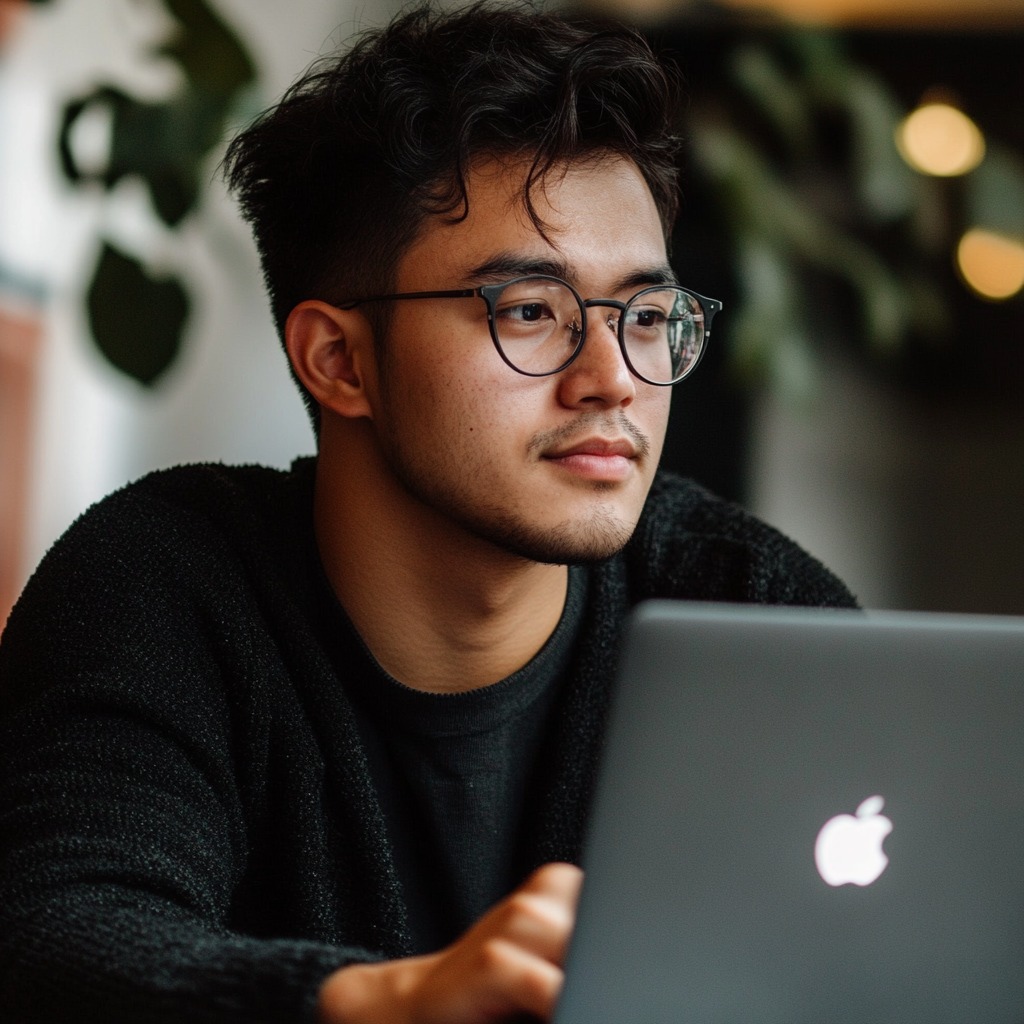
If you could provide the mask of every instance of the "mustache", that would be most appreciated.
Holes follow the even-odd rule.
[[[639,457],[645,458],[650,454],[651,446],[648,436],[626,417],[625,413],[621,410],[613,414],[593,412],[582,415],[579,419],[550,430],[539,433],[530,440],[527,448],[530,453],[539,453],[568,444],[578,437],[595,433],[605,437],[623,435],[629,438],[636,449]]]

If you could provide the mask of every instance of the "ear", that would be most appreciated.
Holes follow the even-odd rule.
[[[318,300],[307,300],[297,305],[290,313],[285,326],[285,346],[294,372],[321,406],[347,418],[371,417],[372,408],[366,385],[372,385],[376,368],[372,330],[364,317],[355,311],[342,310]]]

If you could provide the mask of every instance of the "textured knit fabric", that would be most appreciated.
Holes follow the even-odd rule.
[[[3,1022],[296,1022],[312,1020],[317,989],[326,975],[346,962],[401,956],[410,950],[407,916],[389,837],[345,688],[366,664],[336,603],[326,598],[312,537],[312,465],[305,461],[288,474],[262,468],[190,467],[155,474],[102,502],[78,521],[42,562],[10,619],[0,650],[0,1016]],[[847,590],[818,563],[771,529],[678,478],[660,476],[628,549],[594,569],[580,637],[545,740],[536,797],[522,838],[526,867],[557,859],[578,860],[621,625],[630,606],[645,597],[662,597],[837,606],[854,603]]]

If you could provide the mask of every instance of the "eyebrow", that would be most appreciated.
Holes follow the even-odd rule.
[[[630,288],[640,288],[659,285],[678,285],[678,279],[671,267],[666,264],[662,264],[655,266],[641,269],[628,273],[619,279],[613,286],[613,292],[623,291]]]
[[[498,282],[513,277],[526,276],[538,274],[565,278],[569,272],[568,266],[564,261],[548,258],[527,256],[507,251],[495,255],[469,272],[467,279],[476,282],[491,281]]]
[[[564,261],[547,257],[531,257],[507,251],[496,255],[469,271],[466,279],[475,283],[498,282],[519,276],[543,275],[561,278],[572,283],[575,275],[570,265]],[[652,266],[633,269],[616,280],[612,285],[611,295],[632,288],[638,289],[649,286],[678,284],[676,274],[668,264],[658,264]]]

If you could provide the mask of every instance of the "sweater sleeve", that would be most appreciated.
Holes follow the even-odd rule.
[[[295,1022],[312,1020],[318,987],[330,972],[348,961],[377,959],[368,949],[289,935],[287,928],[263,935],[239,926],[239,890],[252,856],[251,804],[244,761],[259,744],[246,706],[231,692],[216,650],[238,616],[197,591],[188,568],[171,559],[151,529],[144,544],[132,536],[112,544],[112,522],[87,516],[43,563],[12,616],[0,650],[0,1018],[10,1024],[34,1022]],[[197,578],[229,575],[229,566],[206,563]]]

